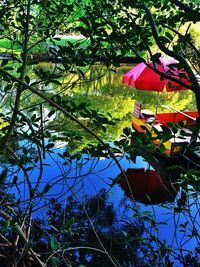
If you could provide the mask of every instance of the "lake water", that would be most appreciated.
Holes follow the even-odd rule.
[[[57,143],[58,148],[54,148],[53,153],[46,153],[46,159],[43,161],[44,169],[41,177],[39,189],[40,194],[34,199],[33,204],[34,216],[45,216],[49,198],[56,198],[64,204],[66,203],[68,196],[73,195],[82,202],[89,196],[95,196],[102,188],[106,190],[109,196],[108,201],[113,203],[118,217],[125,213],[128,219],[134,221],[135,208],[139,210],[141,218],[144,216],[145,225],[148,230],[145,234],[151,234],[158,240],[165,240],[168,245],[175,250],[180,249],[183,254],[189,251],[193,251],[198,242],[198,236],[189,236],[194,229],[199,231],[199,198],[187,196],[186,205],[182,212],[174,212],[177,207],[177,202],[180,198],[182,190],[181,186],[176,184],[173,199],[162,201],[151,201],[143,203],[141,195],[139,202],[135,196],[134,200],[127,194],[127,190],[118,182],[112,186],[111,185],[121,173],[113,159],[101,158],[92,158],[84,155],[78,160],[74,159],[70,163],[66,163],[59,155],[68,150],[72,153],[79,151],[86,144],[95,142],[90,136],[83,133],[83,140],[76,142],[75,138],[70,138],[65,142]],[[156,93],[143,92],[128,88],[122,85],[121,81],[123,73],[129,70],[132,66],[123,66],[116,72],[110,72],[97,81],[97,77],[102,75],[104,69],[100,67],[95,67],[89,72],[87,77],[94,79],[94,83],[87,83],[83,81],[75,88],[67,90],[63,93],[63,97],[73,97],[79,103],[81,102],[90,103],[93,108],[104,114],[110,113],[112,117],[121,120],[114,126],[109,126],[106,132],[99,129],[95,129],[96,133],[107,142],[111,142],[115,140],[119,140],[124,127],[130,127],[134,100],[139,100],[144,107],[153,110],[155,109]],[[180,93],[171,93],[163,92],[160,96],[160,103],[173,106],[183,111],[194,109],[195,101],[193,93],[185,91]],[[143,169],[144,173],[152,171],[153,169],[141,156],[137,156],[135,162],[127,159],[125,154],[122,158],[118,157],[121,167],[125,172],[129,169]],[[68,123],[61,118],[55,115],[50,121],[47,126],[53,131],[59,131],[59,127],[63,128],[72,133],[80,130],[76,125]],[[24,200],[24,208],[29,197],[26,183],[23,175],[20,170],[18,173],[18,188],[11,188],[10,192],[17,192],[17,196]],[[40,171],[38,167],[30,172],[30,179],[33,186],[36,182]],[[159,191],[160,185],[164,183],[163,180],[158,182],[154,176],[153,180]],[[51,185],[46,193],[41,197],[40,193],[44,192],[46,184]],[[146,217],[152,218],[158,224],[153,226]],[[181,225],[188,223],[186,231],[182,231]],[[10,180],[12,182],[14,170],[10,174]],[[48,107],[44,107],[44,113],[48,113]],[[142,189],[140,180],[137,182]],[[43,65],[43,69],[50,66]],[[32,103],[37,102],[36,98]],[[181,266],[175,261],[177,266]],[[23,142],[20,146],[24,146]]]
[[[190,238],[189,235],[194,227],[199,231],[199,198],[189,198],[185,209],[181,212],[174,213],[174,208],[177,207],[177,201],[180,197],[181,191],[181,186],[177,192],[174,201],[154,204],[145,204],[140,201],[132,200],[127,196],[126,191],[121,187],[120,183],[110,187],[111,181],[120,175],[120,171],[112,159],[98,158],[89,158],[85,155],[78,161],[74,160],[69,166],[64,166],[63,161],[56,155],[65,151],[65,147],[54,150],[54,154],[47,154],[44,162],[51,165],[45,167],[43,173],[39,188],[39,192],[43,191],[47,183],[51,186],[50,190],[42,197],[36,197],[33,203],[33,211],[34,217],[46,218],[46,210],[48,207],[48,199],[57,198],[64,206],[69,196],[73,195],[83,203],[90,197],[97,195],[102,189],[106,190],[109,196],[107,201],[113,204],[119,220],[126,215],[127,220],[135,222],[135,208],[139,211],[141,218],[148,216],[157,223],[153,226],[148,220],[144,219],[145,225],[147,232],[143,235],[147,238],[151,235],[167,244],[176,253],[179,248],[183,254],[189,251],[193,251],[198,242],[195,236]],[[118,159],[124,171],[128,169],[139,169],[143,168],[147,170],[153,169],[142,157],[138,156],[135,163],[129,161],[124,157]],[[27,188],[24,183],[19,187],[20,197],[25,203],[29,196]],[[33,185],[38,171],[34,170],[30,177]],[[179,226],[183,224],[188,223],[187,231],[181,232],[182,228]],[[181,265],[177,260],[173,259],[177,267]],[[152,246],[156,248],[157,244],[152,242]],[[190,206],[190,212],[186,209]],[[24,175],[18,173],[19,177]]]

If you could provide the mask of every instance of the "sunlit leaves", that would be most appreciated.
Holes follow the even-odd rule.
[[[27,63],[24,53],[14,56],[20,64],[13,69],[7,60],[2,61],[1,67],[18,77],[22,77],[24,83],[31,85],[53,101],[84,125],[98,133],[108,133],[109,141],[114,136],[109,133],[114,131],[114,126],[120,121],[114,117],[124,117],[120,114],[122,107],[123,99],[120,99],[115,115],[107,114],[108,109],[113,111],[110,98],[108,98],[108,105],[98,110],[95,97],[93,100],[93,107],[84,100],[76,101],[72,90],[68,94],[69,88],[74,89],[74,84],[80,81],[79,86],[87,74],[82,66],[87,66],[97,62],[103,62],[108,68],[113,64],[117,67],[122,57],[131,51],[134,55],[144,49],[150,52],[153,39],[149,24],[143,11],[129,8],[136,3],[125,1],[95,1],[90,4],[73,1],[48,1],[31,1],[31,13],[29,17],[29,41],[27,49],[28,57]],[[172,126],[172,131],[167,127],[162,127],[162,132],[155,130],[156,137],[144,125],[142,133],[132,132],[131,128],[125,128],[122,135],[114,144],[93,144],[92,137],[87,137],[90,143],[79,153],[74,152],[78,143],[84,144],[86,138],[83,129],[78,129],[70,122],[69,117],[65,119],[49,105],[44,103],[44,115],[37,105],[42,102],[40,98],[34,99],[34,95],[29,95],[29,90],[25,90],[23,94],[11,138],[11,146],[14,151],[13,155],[7,155],[7,164],[19,166],[19,171],[14,172],[10,183],[23,195],[17,187],[23,183],[26,187],[28,182],[32,183],[32,176],[35,184],[35,176],[34,169],[36,165],[40,167],[41,173],[37,176],[42,178],[42,169],[49,165],[42,160],[46,153],[52,155],[55,147],[53,142],[60,140],[72,143],[74,153],[70,153],[69,144],[64,151],[58,154],[62,163],[62,168],[69,167],[76,161],[80,162],[83,153],[88,157],[107,158],[111,157],[109,150],[117,156],[125,154],[135,154],[139,146],[152,152],[155,147],[153,141],[160,139],[160,152],[165,152],[164,142],[179,132],[181,137],[188,134],[180,128],[186,125]],[[60,248],[62,238],[64,238],[64,248],[79,237],[79,233],[83,236],[82,219],[84,222],[84,231],[88,230],[88,217],[83,220],[83,213],[76,202],[76,208],[69,206],[74,213],[66,216],[69,210],[65,209],[64,215],[59,211],[59,207],[55,206],[50,210],[49,223],[42,233],[46,237],[41,241],[48,242],[49,251],[54,254],[49,257],[52,265],[58,265],[60,258],[56,253]],[[23,5],[22,1],[17,2],[14,9],[10,4],[14,1],[5,1],[7,8],[3,15],[4,4],[2,6],[0,22],[1,27],[0,32],[6,35],[15,51],[15,44],[20,51],[26,50],[24,35],[26,28],[27,10]],[[180,14],[176,9],[173,13],[167,1],[155,3],[151,1],[144,1],[150,7],[156,21],[160,25],[159,38],[163,45],[172,45],[173,35],[169,28],[163,29],[164,25],[175,26],[184,20],[176,20]],[[17,206],[11,205],[11,210],[21,225],[31,222],[31,208],[35,209],[35,198],[30,200],[26,197],[23,202],[23,211]],[[38,60],[41,52],[48,52],[48,56],[62,63],[58,68],[53,63],[50,69],[40,65],[25,69],[24,64],[33,64],[32,56]],[[14,100],[19,84],[14,82],[4,74],[1,79],[6,83],[4,90],[10,102],[10,111],[15,106]],[[54,38],[56,33],[69,34],[75,29],[89,39],[84,38],[76,42],[68,40],[64,46],[59,38]],[[46,198],[51,193],[52,183],[45,181],[42,187],[36,188],[34,193],[38,200]],[[107,216],[95,216],[96,206],[90,205],[88,209],[90,220],[95,223],[103,218],[113,220],[112,209],[109,205]],[[129,227],[121,231],[120,241],[126,242],[125,250],[131,242],[139,242],[141,239],[133,234],[129,236]],[[189,181],[197,190],[198,173],[191,173],[181,178],[183,186]],[[78,79],[69,86],[69,81],[63,83],[66,73],[77,75]],[[148,222],[155,227],[155,222],[148,212],[143,212],[143,219]],[[181,194],[175,212],[182,209],[185,204],[184,194]],[[168,248],[162,245],[159,256],[165,257]],[[190,36],[179,37],[179,42],[191,42]],[[159,63],[160,52],[152,55],[152,60]],[[109,182],[111,188],[119,182],[117,178],[112,178]],[[3,170],[0,178],[4,182],[8,175]],[[77,15],[76,10],[81,4],[82,8],[81,13]],[[150,236],[152,241],[160,244],[159,240]],[[17,144],[21,140],[25,142],[25,147]],[[27,112],[27,105],[36,107]],[[26,178],[22,183],[21,171]],[[29,225],[24,225],[23,230],[29,229]],[[107,102],[100,96],[101,102]],[[79,218],[75,220],[77,210]],[[98,203],[105,207],[98,198]],[[115,234],[111,240],[116,241]],[[78,23],[78,16],[80,16],[80,23]],[[59,121],[56,115],[61,116]],[[56,224],[51,227],[52,221]],[[56,133],[51,132],[56,128]],[[87,232],[89,238],[91,232]],[[8,221],[6,227],[10,226]],[[111,131],[107,132],[110,126]],[[76,17],[76,22],[72,19]],[[35,237],[39,233],[35,232]],[[102,231],[97,234],[102,235]],[[42,58],[46,58],[46,54]]]

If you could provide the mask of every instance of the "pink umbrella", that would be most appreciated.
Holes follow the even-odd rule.
[[[184,87],[175,82],[171,81],[167,79],[161,79],[161,76],[155,72],[145,64],[144,63],[140,63],[130,70],[130,71],[123,75],[123,83],[129,86],[130,87],[135,87],[140,90],[144,90],[161,92],[162,91],[163,91],[165,87],[167,91],[175,91],[184,90],[188,89]],[[187,74],[184,70],[185,69],[179,70],[175,67],[174,66],[171,70],[169,66],[169,65],[174,64],[179,64],[176,60],[168,58],[162,56],[162,57],[159,58],[160,62],[160,64],[151,62],[148,64],[152,67],[155,68],[162,73],[165,73],[171,76],[180,80],[188,85],[191,85],[191,83],[187,78],[186,80]],[[169,83],[171,84],[169,87]]]

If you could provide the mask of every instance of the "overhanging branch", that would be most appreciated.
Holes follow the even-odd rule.
[[[14,82],[16,82],[20,84],[24,88],[28,89],[33,93],[37,95],[54,107],[58,110],[59,110],[66,116],[70,118],[70,119],[78,124],[91,135],[94,137],[103,145],[115,162],[120,170],[124,178],[127,180],[127,178],[119,162],[107,144],[105,144],[103,140],[85,125],[82,123],[74,116],[68,112],[63,108],[51,99],[45,95],[41,92],[29,85],[20,79],[15,77],[4,69],[0,68],[0,73],[8,77]]]
[[[183,3],[178,0],[171,0],[169,1],[178,7],[182,10],[186,12],[188,12],[192,15],[199,19],[200,21],[200,13],[197,11],[191,8],[187,5]]]
[[[155,21],[153,16],[148,8],[143,4],[136,4],[135,7],[136,8],[144,10],[145,14],[146,12],[147,20],[149,21],[152,32],[153,37],[159,49],[169,56],[174,58],[180,62],[183,66],[188,75],[190,80],[192,84],[192,89],[195,94],[196,98],[196,103],[199,115],[200,115],[200,86],[196,77],[188,63],[186,59],[181,55],[169,49],[162,43],[161,42],[157,32],[157,29]]]

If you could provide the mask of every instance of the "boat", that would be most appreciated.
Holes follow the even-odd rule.
[[[193,166],[200,161],[200,139],[196,137],[195,144],[195,149],[191,144],[191,139],[194,136],[193,131],[196,120],[199,115],[197,111],[188,111],[186,112],[180,111],[170,106],[159,105],[162,107],[168,110],[168,111],[164,113],[158,112],[159,100],[158,102],[159,94],[163,91],[172,92],[180,92],[188,89],[192,84],[185,70],[177,68],[178,62],[174,59],[161,56],[158,62],[148,61],[139,63],[122,76],[122,83],[131,88],[135,88],[138,90],[157,92],[156,107],[155,113],[146,109],[142,109],[140,102],[135,101],[133,118],[132,123],[132,128],[137,132],[145,134],[143,141],[146,143],[146,139],[153,143],[155,145],[154,154],[160,161],[161,157],[165,163],[181,163],[185,164],[185,161],[191,161]],[[145,148],[144,144],[139,144],[138,140],[134,140],[134,141],[141,152]],[[166,74],[169,78],[163,78],[162,74]],[[170,78],[176,79],[173,82]],[[137,135],[138,139],[140,139],[140,135]],[[150,157],[153,155],[150,152]]]
[[[135,101],[133,118],[132,122],[132,126],[133,130],[142,133],[150,132],[151,137],[149,140],[156,146],[150,156],[150,157],[154,156],[158,160],[163,163],[164,163],[170,167],[175,164],[185,166],[192,168],[198,168],[200,171],[200,140],[198,137],[194,150],[187,149],[189,144],[191,140],[192,132],[192,128],[195,124],[196,119],[198,115],[198,112],[192,111],[184,112],[176,110],[173,112],[155,113],[149,110],[141,110],[141,104],[137,101]],[[166,137],[166,133],[162,141],[163,132],[167,132],[169,139],[165,141]],[[169,106],[163,106],[167,108],[174,110],[175,109]],[[149,157],[148,152],[146,157]]]

